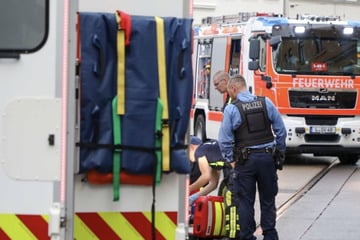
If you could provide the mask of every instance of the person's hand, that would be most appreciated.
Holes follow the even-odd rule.
[[[283,169],[283,165],[285,160],[285,150],[280,150],[276,149],[273,157],[274,159],[275,168],[279,170],[282,170]]]
[[[199,193],[195,193],[189,196],[189,205],[191,206],[199,196]]]

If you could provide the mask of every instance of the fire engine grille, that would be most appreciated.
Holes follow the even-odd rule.
[[[335,143],[340,141],[340,136],[337,134],[322,134],[324,135],[318,134],[305,134],[305,141],[308,143],[314,143],[318,142],[325,143],[323,142],[331,143]]]
[[[357,92],[355,91],[307,91],[289,90],[289,94],[290,106],[296,108],[321,108],[344,109],[354,109],[356,102],[356,98]]]
[[[305,119],[307,125],[336,125],[337,123],[338,117],[334,116],[319,116],[313,115],[315,116],[306,116]]]

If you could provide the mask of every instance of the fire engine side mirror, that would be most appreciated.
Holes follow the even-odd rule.
[[[260,40],[253,38],[248,41],[250,41],[249,56],[250,62],[249,60],[248,69],[251,70],[258,70],[259,68],[259,64],[258,60],[259,58],[260,44]]]
[[[258,60],[259,58],[260,44],[260,40],[256,39],[251,39],[248,41],[250,41],[249,58],[252,60]]]
[[[274,47],[272,48],[277,48],[278,45],[282,40],[281,36],[277,35],[278,36],[272,36],[269,41],[270,46]]]
[[[248,65],[248,69],[251,70],[258,70],[259,68],[259,62],[257,61],[250,61]]]

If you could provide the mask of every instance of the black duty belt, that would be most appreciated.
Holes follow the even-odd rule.
[[[266,148],[247,148],[246,150],[248,154],[255,153],[273,153],[273,149],[269,147],[264,147]]]

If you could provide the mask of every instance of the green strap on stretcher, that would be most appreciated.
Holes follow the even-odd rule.
[[[115,149],[113,156],[113,183],[114,201],[117,201],[119,198],[119,179],[120,169],[121,149]],[[113,132],[114,145],[121,145],[121,121],[120,117],[117,113],[117,97],[115,97],[112,102],[113,124]],[[156,157],[157,161],[156,168],[155,183],[160,183],[161,177],[161,161],[162,157],[161,148],[160,148],[162,143],[160,134],[155,134],[156,137],[155,142],[155,147],[159,150],[156,150]],[[157,133],[161,132],[162,128],[162,119],[163,105],[160,98],[157,102],[156,116],[155,127],[155,132]]]
[[[121,149],[114,148],[113,157],[113,201],[119,201],[119,189],[120,185],[119,181],[120,171],[121,153]],[[117,114],[117,97],[115,96],[112,102],[112,108],[113,130],[113,139],[114,145],[121,146],[121,120],[120,115]],[[157,104],[156,115],[155,128],[155,132],[157,133],[161,132],[162,126],[162,117],[163,107],[162,103],[160,99],[158,99]],[[155,183],[159,184],[161,179],[161,158],[162,156],[161,149],[156,150],[156,156],[157,162],[156,166]],[[159,134],[155,134],[156,138],[155,145],[156,149],[161,147],[161,137]]]
[[[113,139],[114,145],[121,145],[121,122],[120,115],[125,115],[125,34],[124,30],[120,28],[120,22],[121,20],[119,14],[115,13],[117,23],[118,27],[117,36],[117,70],[117,96],[115,96],[112,102],[113,133]],[[113,158],[113,201],[119,201],[119,188],[120,184],[119,181],[120,171],[121,149],[114,149]]]
[[[167,90],[166,67],[165,44],[164,23],[163,19],[159,17],[155,17],[156,24],[157,42],[157,48],[158,70],[159,85],[160,97],[163,105],[162,120],[162,171],[170,171],[170,131],[169,127],[168,102]]]
[[[157,148],[156,153],[157,163],[156,168],[155,183],[159,184],[161,179],[162,163],[162,153],[161,149],[162,143],[162,139],[160,135],[160,134],[162,130],[162,122],[163,108],[163,104],[160,98],[158,98],[157,105],[156,113],[155,130],[156,134],[155,135],[155,147]]]
[[[118,201],[119,199],[119,185],[120,185],[119,181],[120,169],[121,153],[121,149],[116,149],[115,147],[113,155],[113,201]],[[117,96],[115,96],[112,102],[112,109],[113,129],[113,141],[114,145],[120,145],[121,143],[121,122],[120,115],[117,114],[117,100],[118,102]]]
[[[166,73],[165,41],[164,30],[164,23],[163,19],[159,17],[155,17],[156,24],[157,40],[158,72],[160,97],[157,102],[155,129],[155,148],[161,148],[161,150],[155,150],[157,162],[155,177],[155,183],[160,183],[162,169],[164,171],[170,171],[170,133],[168,121],[169,117],[168,112],[167,84]],[[117,36],[117,54],[118,58],[117,85],[117,96],[113,99],[112,104],[113,132],[113,137],[114,145],[121,146],[121,122],[120,115],[125,115],[125,34],[122,29],[118,29]],[[120,183],[119,183],[121,155],[121,149],[116,149],[115,147],[113,155],[113,201],[119,201],[119,191]],[[120,20],[121,22],[120,16],[116,13],[116,19],[119,26]]]

